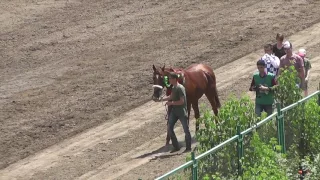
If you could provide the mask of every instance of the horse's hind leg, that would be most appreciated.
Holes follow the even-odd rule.
[[[212,88],[208,88],[207,92],[205,94],[210,103],[212,107],[212,109],[215,115],[217,116],[218,114],[218,109],[217,104],[215,100],[215,95],[213,94],[214,92]]]
[[[187,104],[188,118],[188,123],[187,121],[188,125],[189,127],[190,125],[189,123],[190,119],[190,114],[191,108],[191,104],[190,100],[187,100]]]
[[[211,105],[213,111],[216,116],[218,115],[218,108],[220,108],[220,103],[217,92],[216,86],[216,82],[215,77],[210,75],[207,73],[205,73],[205,74],[207,78],[208,82],[205,94]]]
[[[192,107],[194,111],[196,122],[196,133],[199,129],[199,127],[198,118],[200,117],[200,113],[198,104],[198,100],[194,100],[196,101],[192,102]]]

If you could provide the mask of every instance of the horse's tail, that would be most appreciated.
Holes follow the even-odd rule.
[[[216,79],[213,73],[213,76],[209,74],[210,73],[204,71],[205,75],[206,75],[208,80],[208,84],[212,84],[214,93],[215,103],[216,101],[217,108],[221,108],[221,104],[218,96],[218,92],[216,84]]]
[[[215,84],[214,88],[215,94],[214,92],[215,96],[215,100],[217,104],[217,108],[221,108],[221,104],[219,99],[218,94],[217,86]]]

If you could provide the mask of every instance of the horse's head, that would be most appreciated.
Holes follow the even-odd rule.
[[[169,84],[168,76],[169,72],[166,69],[164,65],[162,68],[156,68],[153,64],[153,87],[154,91],[152,96],[152,100],[159,100],[162,95],[163,91],[163,90],[165,87],[168,88],[170,87],[170,82]]]

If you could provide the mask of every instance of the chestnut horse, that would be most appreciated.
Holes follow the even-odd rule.
[[[171,91],[172,86],[170,86],[166,80],[170,72],[175,72],[182,77],[184,81],[184,85],[186,92],[187,105],[188,117],[188,124],[190,116],[191,105],[194,111],[195,117],[197,120],[200,116],[198,103],[199,99],[205,94],[211,105],[213,111],[215,115],[218,115],[218,110],[221,106],[217,91],[216,83],[216,79],[215,75],[213,71],[209,66],[202,64],[193,64],[185,69],[173,68],[165,68],[165,65],[161,68],[156,68],[153,64],[153,76],[154,86],[153,84],[154,92],[152,98],[154,101],[160,99],[162,95],[162,90],[167,87],[167,92]],[[199,129],[199,125],[196,121],[196,131]],[[169,93],[166,94],[169,95]]]

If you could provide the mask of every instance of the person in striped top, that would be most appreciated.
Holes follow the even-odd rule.
[[[272,45],[270,44],[266,44],[264,47],[265,54],[259,59],[264,61],[266,65],[265,70],[266,73],[270,73],[269,72],[277,76],[280,63],[280,59],[272,53]]]

